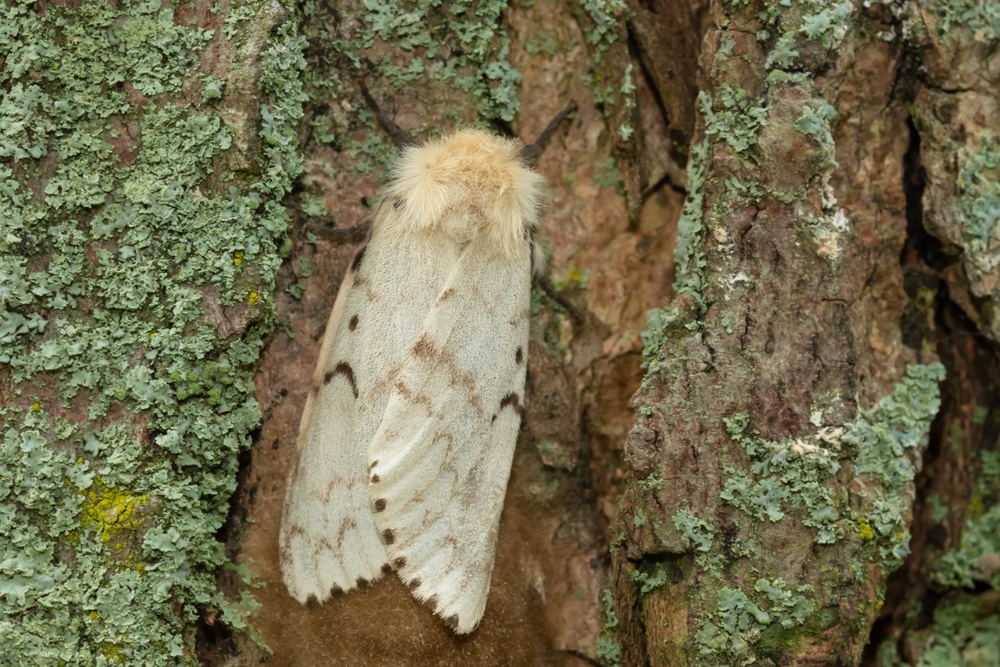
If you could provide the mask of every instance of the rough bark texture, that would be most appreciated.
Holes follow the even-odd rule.
[[[639,416],[624,450],[630,475],[614,529],[612,580],[601,643],[606,660],[623,664],[858,664],[878,609],[884,614],[876,635],[879,664],[994,664],[1000,654],[990,631],[997,626],[995,428],[990,420],[997,369],[993,344],[974,340],[977,329],[993,338],[997,155],[987,128],[996,122],[996,20],[984,6],[787,3],[785,8],[721,2],[702,48],[701,112],[689,170],[689,195],[678,236],[678,293],[671,307],[654,314],[646,338],[649,373],[634,401]],[[935,466],[915,481],[931,421],[938,410],[939,356],[948,368],[944,411],[931,432],[928,460]],[[885,596],[886,577],[907,555],[914,489],[920,487],[913,554]],[[975,586],[985,592],[975,596],[955,590]]]
[[[623,664],[850,664],[859,660],[887,572],[904,556],[914,473],[935,405],[940,366],[905,366],[936,361],[932,352],[906,347],[898,327],[906,302],[898,260],[905,239],[906,217],[902,165],[908,142],[905,104],[893,95],[899,43],[878,37],[871,26],[888,27],[893,19],[884,8],[866,10],[848,5],[823,9],[823,22],[812,8],[794,5],[781,13],[720,3],[702,49],[703,76],[699,123],[689,175],[689,198],[678,245],[679,295],[650,332],[649,374],[634,401],[640,416],[625,446],[631,476],[616,524],[623,538],[613,553],[614,600],[619,625],[609,634],[620,642]]]
[[[1000,21],[994,5],[920,2],[908,7],[909,47],[913,58],[906,71],[912,101],[913,140],[907,165],[912,234],[902,261],[913,306],[904,321],[904,336],[934,344],[948,370],[948,381],[942,385],[943,408],[933,430],[914,510],[912,554],[906,565],[890,581],[885,607],[872,639],[866,665],[974,666],[1000,664],[1000,450],[996,447],[1000,428],[996,389],[1000,375],[996,302],[1000,208],[1000,151],[995,137],[1000,135],[1000,40]]]
[[[223,595],[217,582],[228,562],[218,537],[236,482],[238,459],[260,417],[253,393],[253,371],[273,325],[272,294],[287,217],[281,201],[301,167],[294,149],[294,126],[301,114],[301,47],[288,13],[277,3],[261,3],[234,14],[210,2],[170,4],[84,0],[77,2],[0,2],[0,460],[0,663],[14,665],[196,665],[215,651],[204,641],[215,627],[244,628],[253,598]]]

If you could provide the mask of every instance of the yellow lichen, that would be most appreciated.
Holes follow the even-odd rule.
[[[859,517],[857,520],[858,528],[858,533],[861,539],[868,541],[874,539],[874,532],[867,519],[863,517]]]
[[[92,528],[100,535],[102,543],[113,552],[120,552],[125,549],[130,538],[134,536],[137,529],[144,518],[140,510],[149,504],[150,499],[148,495],[137,496],[126,491],[106,486],[98,475],[90,487],[82,491],[85,500],[82,506],[80,524],[82,528]]]
[[[99,649],[101,654],[110,662],[122,664],[125,662],[124,658],[121,654],[122,650],[121,646],[117,644],[103,644]]]

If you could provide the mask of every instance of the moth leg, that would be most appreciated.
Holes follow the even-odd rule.
[[[378,121],[399,147],[415,146],[417,144],[416,140],[403,130],[390,118],[384,112],[372,96],[363,80],[359,80],[359,85],[362,93],[366,101],[375,114]]]
[[[522,159],[533,167],[536,165],[537,160],[561,124],[568,116],[576,111],[578,107],[575,101],[571,101],[568,105],[555,116],[532,144],[525,146],[521,153]]]
[[[553,284],[547,277],[539,275],[534,278],[537,285],[545,292],[546,296],[565,310],[578,325],[584,321],[582,313],[574,306],[557,290]]]

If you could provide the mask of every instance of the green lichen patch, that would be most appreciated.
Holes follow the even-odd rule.
[[[756,661],[756,648],[770,626],[786,630],[802,626],[815,608],[811,586],[799,586],[794,591],[786,589],[786,583],[781,579],[758,579],[751,596],[738,589],[724,587],[717,591],[717,605],[695,635],[698,651],[701,656],[718,664],[749,664]],[[773,644],[773,634],[767,639]]]
[[[954,28],[971,31],[977,41],[993,41],[1000,37],[1000,6],[990,0],[941,0],[929,4],[928,9],[937,19],[937,25],[940,35],[947,36],[953,33]]]
[[[645,595],[663,586],[667,583],[667,574],[662,563],[657,562],[649,568],[638,567],[630,573],[630,580],[635,583],[639,591],[640,595]]]
[[[727,143],[736,153],[747,155],[756,144],[759,133],[767,121],[767,108],[757,104],[745,90],[725,86],[715,100],[704,92],[699,94],[699,106],[705,120],[705,134],[714,141]]]
[[[716,532],[716,528],[713,522],[697,518],[688,509],[680,509],[672,516],[672,521],[676,529],[681,533],[683,546],[687,549],[708,553],[711,549]]]
[[[668,327],[677,321],[680,315],[678,309],[669,307],[662,309],[653,309],[648,312],[648,325],[647,330],[641,333],[641,339],[643,343],[643,358],[641,364],[641,368],[649,373],[655,372],[659,365],[659,356],[668,339]]]
[[[820,428],[814,437],[767,441],[746,432],[749,419],[744,413],[725,420],[727,431],[743,448],[750,462],[749,470],[733,466],[726,467],[727,481],[720,495],[722,499],[758,521],[781,522],[790,511],[796,511],[803,524],[816,530],[816,544],[831,544],[848,535],[857,535],[873,549],[869,554],[888,570],[896,568],[908,552],[908,533],[904,520],[909,502],[907,490],[915,474],[915,462],[926,439],[929,427],[940,406],[938,384],[944,377],[943,365],[932,364],[927,366],[910,366],[903,381],[871,410],[862,410],[854,421],[842,426]],[[834,477],[840,470],[845,458],[851,460],[853,473],[869,481],[863,512],[858,513],[834,492]]]
[[[1000,592],[1000,505],[993,505],[979,516],[971,518],[967,521],[958,548],[952,550],[942,556],[931,576],[932,581],[943,587],[966,588],[970,589],[984,584]]]
[[[860,411],[852,422],[837,426],[822,426],[823,409],[815,409],[812,420],[818,430],[810,436],[767,441],[752,430],[750,415],[739,413],[723,420],[727,432],[736,446],[726,451],[723,468],[726,477],[719,495],[725,504],[739,511],[737,517],[722,521],[695,516],[687,509],[678,510],[671,519],[685,550],[695,555],[692,572],[700,584],[691,602],[698,606],[700,617],[694,643],[703,664],[744,664],[796,650],[804,637],[821,633],[828,623],[827,592],[820,590],[827,578],[842,585],[860,581],[865,571],[879,565],[886,571],[898,566],[908,547],[906,524],[916,464],[932,421],[939,408],[938,383],[945,377],[942,365],[910,366],[903,380],[873,407]],[[758,537],[776,535],[786,521],[785,531],[812,529],[818,562],[833,553],[851,561],[848,567],[823,570],[824,576],[806,583],[783,579],[783,565],[758,552]],[[843,489],[845,472],[857,477],[849,498]],[[751,587],[734,583],[745,580],[749,573],[757,579]],[[653,581],[650,569],[640,582]],[[983,523],[983,533],[996,527]]]
[[[708,140],[704,140],[692,147],[691,154],[687,169],[688,181],[688,192],[679,221],[675,251],[676,275],[674,286],[675,293],[684,293],[694,297],[701,307],[706,308],[703,295],[706,261],[702,247],[704,232],[704,197],[705,177],[710,145]],[[648,354],[644,345],[644,364]]]
[[[813,139],[821,147],[825,165],[836,166],[834,141],[832,135],[831,123],[836,117],[836,111],[829,103],[821,99],[814,103],[803,105],[801,114],[794,124],[795,129]]]
[[[838,47],[846,36],[855,17],[856,5],[848,0],[785,0],[779,3],[768,3],[757,16],[762,25],[757,33],[758,40],[772,44],[766,63],[768,68],[795,70],[812,67],[821,62],[820,53]]]
[[[600,55],[607,46],[616,42],[619,38],[621,21],[627,16],[628,8],[624,0],[581,0],[582,7],[593,22],[586,35],[587,43],[598,48],[595,55],[595,61],[599,62]]]
[[[293,22],[278,26],[278,5],[257,5],[253,29],[260,31],[260,62],[234,64],[233,79],[249,75],[264,103],[247,124],[260,132],[260,153],[246,154],[233,116],[224,112],[225,82],[200,70],[205,49],[226,49],[215,32],[187,23],[170,6],[137,0],[111,3],[95,0],[43,7],[29,0],[0,7],[0,50],[6,61],[0,72],[0,304],[0,363],[6,364],[9,400],[0,410],[4,465],[0,470],[0,651],[17,664],[196,665],[193,626],[203,608],[221,609],[221,620],[239,628],[252,601],[227,601],[216,587],[216,573],[227,561],[215,534],[224,520],[235,484],[237,457],[261,417],[254,395],[253,371],[273,323],[271,296],[288,218],[280,201],[302,166],[295,147],[295,124],[301,112],[302,46]],[[241,173],[224,170],[229,161],[244,164]]]
[[[767,441],[746,433],[749,417],[744,413],[725,419],[727,431],[734,440],[741,444],[751,463],[749,471],[743,471],[731,466],[726,467],[727,481],[719,496],[726,502],[758,520],[776,522],[785,518],[787,512],[794,508],[803,514],[803,523],[816,529],[816,543],[831,544],[844,534],[837,506],[840,502],[828,482],[837,474],[841,467],[838,448],[844,430],[837,428],[821,428],[815,437],[790,439],[778,442]]]
[[[919,656],[916,662],[909,662],[904,659],[895,640],[886,640],[878,649],[878,667],[903,667],[908,664],[917,667],[989,667],[1000,664],[1000,614],[995,597],[989,600],[965,594],[953,593],[940,602],[934,610],[933,625],[912,635],[907,641],[910,650],[906,653]]]
[[[610,589],[603,589],[602,594],[602,609],[604,620],[601,631],[596,640],[596,650],[597,656],[607,667],[617,667],[620,663],[622,650],[620,644],[614,640],[614,633],[619,624],[619,620],[615,612],[614,599]]]
[[[964,221],[964,233],[974,254],[995,250],[1000,243],[1000,143],[989,133],[984,133],[981,146],[977,151],[963,156],[957,184],[960,195],[959,205]],[[982,258],[991,265],[981,268],[990,269],[995,260]]]

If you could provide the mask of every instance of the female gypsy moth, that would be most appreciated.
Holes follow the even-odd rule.
[[[425,602],[459,634],[471,632],[482,618],[488,594],[499,522],[521,416],[526,367],[533,232],[539,220],[543,179],[521,160],[518,143],[474,130],[463,130],[443,139],[405,150],[375,214],[369,243],[359,252],[345,278],[331,314],[300,427],[298,463],[290,479],[280,537],[282,576],[291,595],[301,602],[320,602],[395,571],[417,598]]]

